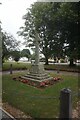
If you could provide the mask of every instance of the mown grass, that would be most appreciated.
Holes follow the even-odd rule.
[[[30,66],[30,64],[28,63],[16,62],[5,62],[4,64],[3,62],[2,70],[5,71],[10,70],[10,66],[12,63],[12,69],[15,70],[24,70],[29,68]]]
[[[10,70],[10,64],[12,64],[12,69],[15,70],[24,70],[30,68],[31,64],[29,63],[27,63],[23,62],[25,63],[21,62],[16,63],[18,62],[6,62],[4,63],[3,64],[2,69],[3,71]],[[59,64],[61,65],[54,64],[50,64],[48,65],[44,65],[44,68],[47,70],[55,70],[68,71],[75,72],[79,72],[80,66],[77,66],[71,67],[68,65],[63,65]]]
[[[18,81],[13,81],[12,78],[15,77],[26,74],[27,73],[19,72],[21,73],[11,74],[13,75],[8,75],[4,74],[2,78],[3,95],[2,98],[3,98],[3,102],[7,102],[13,106],[20,109],[21,110],[27,114],[31,115],[34,118],[56,118],[54,117],[59,116],[59,101],[60,103],[59,98],[61,89],[66,88],[68,88],[72,90],[72,93],[75,92],[77,93],[78,87],[78,77],[74,76],[61,75],[53,74],[52,73],[49,75],[56,77],[54,76],[58,76],[62,78],[63,80],[53,85],[47,87],[43,89],[40,89],[30,86],[27,85]],[[78,100],[77,96],[72,96],[73,109],[74,108],[75,108],[77,100]],[[51,99],[45,98],[40,98],[40,96],[45,97],[56,97],[56,99],[52,98]]]
[[[79,72],[80,68],[79,64],[77,67],[77,65],[73,66],[72,67],[68,65],[64,65],[58,64],[59,65],[55,64],[48,64],[50,65],[46,65],[44,66],[46,70],[55,70],[66,71],[75,72]]]

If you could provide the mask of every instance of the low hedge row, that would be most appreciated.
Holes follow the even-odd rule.
[[[47,70],[54,70],[61,71],[74,72],[79,72],[80,74],[80,66],[77,66],[71,67],[67,65],[57,65],[52,64],[48,65],[44,65],[44,69]],[[29,64],[25,63],[12,63],[12,68],[14,70],[26,70],[30,68],[31,64],[27,63]],[[9,71],[10,69],[10,65],[11,63],[4,63],[2,69],[2,71]]]

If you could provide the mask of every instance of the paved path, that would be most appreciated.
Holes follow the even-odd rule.
[[[49,73],[53,73],[59,75],[65,75],[78,76],[79,74],[80,73],[74,72],[72,72],[60,71],[59,72],[55,70],[44,70]],[[14,73],[18,72],[16,73],[21,72],[26,72],[27,74],[28,70],[14,70],[13,73]],[[2,74],[10,74],[10,71],[3,71]],[[1,71],[0,73],[1,75]]]
[[[5,111],[1,109],[0,110],[0,120],[5,120],[3,119],[10,120],[15,120],[10,114]]]

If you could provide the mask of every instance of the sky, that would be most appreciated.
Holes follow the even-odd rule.
[[[34,3],[35,2],[43,1],[41,2],[45,1],[49,1],[48,2],[51,0],[1,0],[0,0],[0,3],[3,3],[1,4],[3,5],[0,4],[0,21],[2,22],[2,26],[1,24],[2,29],[8,33],[12,34],[16,39],[23,42],[24,41],[22,37],[20,37],[16,34],[19,30],[20,27],[24,25],[24,20],[22,19],[23,15],[25,15],[27,11],[26,9],[30,7],[30,5]],[[21,45],[20,49],[23,49],[24,47],[25,46]],[[74,1],[79,1],[77,0],[71,0]],[[60,0],[56,0],[57,1],[62,1]],[[54,0],[52,0],[51,1],[54,1],[56,1]]]
[[[2,29],[8,33],[12,34],[16,39],[23,42],[24,41],[22,37],[20,37],[16,34],[19,30],[20,27],[24,25],[24,20],[22,19],[23,15],[25,15],[27,11],[26,9],[30,7],[30,5],[34,3],[35,2],[37,2],[37,0],[0,0],[0,3],[2,3],[0,6],[0,20],[2,23],[1,28],[2,26]],[[20,49],[23,49],[24,47],[25,46],[21,45]]]

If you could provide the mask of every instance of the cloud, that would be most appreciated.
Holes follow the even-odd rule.
[[[0,19],[2,23],[2,27],[5,31],[11,33],[16,39],[20,39],[19,38],[22,40],[23,39],[17,36],[19,35],[16,34],[20,27],[23,26],[24,22],[22,19],[22,16],[26,13],[26,9],[30,7],[30,5],[34,2],[36,2],[36,0],[1,0],[0,3],[2,3],[2,5],[0,5]]]

